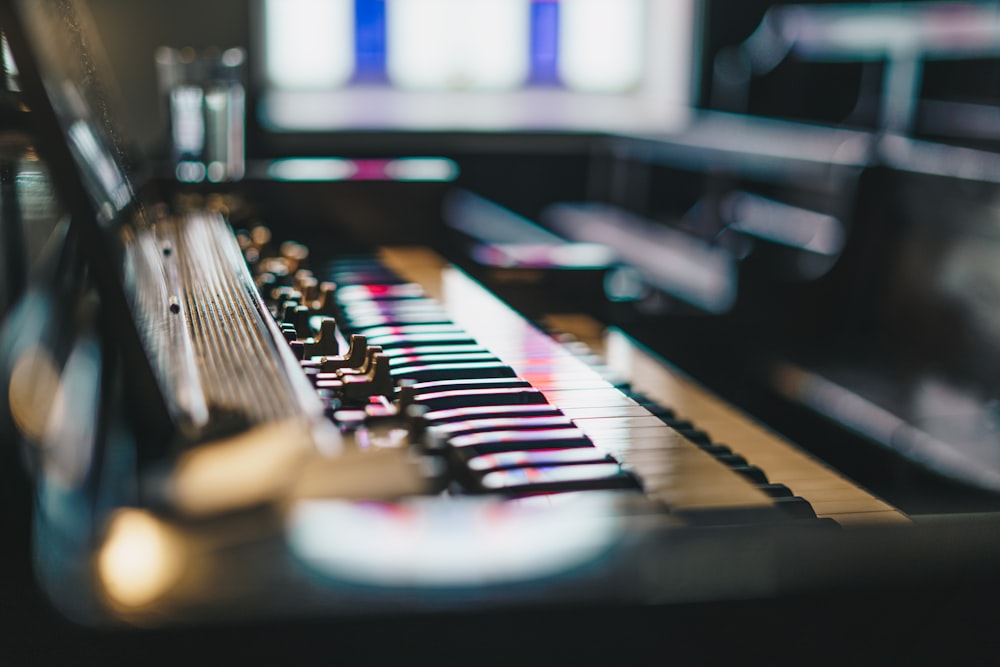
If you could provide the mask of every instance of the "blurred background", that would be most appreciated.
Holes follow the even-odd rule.
[[[931,514],[996,508],[1000,483],[1000,235],[1000,105],[1000,2],[799,3],[787,5],[752,0],[216,0],[212,1],[88,0],[117,87],[123,133],[156,173],[172,159],[168,92],[157,75],[158,48],[245,49],[246,188],[263,179],[313,182],[269,213],[316,225],[338,218],[363,240],[432,241],[529,316],[579,311],[628,331],[691,375],[908,512]],[[369,179],[385,159],[428,156],[435,196],[386,204],[392,197],[328,184]],[[28,260],[6,264],[5,304],[14,302],[41,242],[7,230],[9,249],[29,242]],[[561,263],[523,250],[540,244],[559,248],[598,243],[609,253]],[[309,159],[279,173],[267,165],[288,158]]]
[[[286,238],[317,239],[338,250],[387,243],[426,243],[463,268],[532,320],[580,314],[602,327],[619,327],[677,368],[910,516],[933,525],[1000,507],[1000,2],[765,2],[758,0],[90,0],[86,0],[115,86],[115,121],[138,169],[169,195],[231,194],[235,224],[266,222]],[[10,324],[0,347],[13,360],[38,342],[52,354],[24,373],[7,366],[11,427],[27,440],[43,437],[48,411],[17,413],[17,397],[49,409],[54,387],[73,379],[72,419],[59,420],[71,446],[54,456],[55,467],[76,483],[81,464],[100,445],[99,402],[117,398],[100,365],[115,324],[99,316],[78,255],[59,251],[66,216],[52,196],[50,167],[40,160],[15,90],[6,90],[0,117],[0,308]],[[239,98],[245,105],[245,146],[236,171],[177,171],[178,118],[170,123],[171,91],[156,63],[186,50],[234,54],[239,47]],[[5,486],[5,517],[22,537],[30,534],[29,480]],[[88,531],[89,489],[80,482],[69,521],[78,531]],[[715,630],[719,615],[709,606],[692,623]],[[21,469],[21,455],[6,447],[3,469]],[[852,627],[860,642],[868,639],[867,615]],[[837,610],[858,607],[850,588]],[[28,539],[17,554],[28,573]],[[771,620],[745,606],[743,615]]]

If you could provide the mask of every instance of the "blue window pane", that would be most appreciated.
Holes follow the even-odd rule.
[[[356,48],[356,69],[354,79],[355,83],[384,83],[386,79],[386,49],[385,4],[384,0],[355,0]]]
[[[558,39],[559,5],[558,0],[535,0],[532,6],[531,23],[531,69],[530,82],[534,84],[558,84]]]
[[[355,45],[356,67],[353,83],[387,83],[386,64],[386,13],[385,0],[355,0]],[[530,62],[529,84],[540,85],[559,85],[558,69],[559,0],[533,0],[531,9]]]

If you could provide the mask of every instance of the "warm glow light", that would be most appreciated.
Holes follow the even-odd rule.
[[[425,90],[502,90],[520,87],[528,76],[530,64],[530,5],[528,0],[386,0],[387,70],[390,80],[398,87]]]
[[[99,344],[90,337],[82,337],[75,345],[64,366],[60,381],[53,395],[49,399],[53,404],[47,420],[42,446],[45,452],[45,470],[50,480],[61,484],[67,488],[76,487],[84,481],[90,466],[94,446],[97,435],[101,378],[101,357]]]
[[[48,350],[39,346],[32,346],[21,353],[15,363],[9,380],[8,395],[9,409],[14,422],[25,438],[37,444],[41,441],[59,384],[59,375],[54,360]]]
[[[105,541],[98,555],[97,566],[99,578],[109,599],[116,604],[134,608],[149,604],[162,596],[176,584],[183,570],[182,553],[178,537],[162,522],[147,512],[135,509],[126,509],[115,514],[111,520]]]
[[[262,425],[230,438],[201,445],[182,456],[168,482],[167,492],[170,499],[179,510],[192,515],[205,515],[231,511],[282,498],[287,489],[298,476],[307,458],[315,453],[313,449],[313,434],[308,425],[294,420]]]
[[[585,92],[615,93],[628,91],[639,84],[643,74],[644,32],[645,0],[564,0],[560,5],[559,51],[558,61],[560,77],[568,88]]]
[[[345,84],[353,74],[355,66],[354,21],[354,0],[266,0],[264,15],[266,66],[267,76],[272,85],[289,90],[319,90],[339,87]]]

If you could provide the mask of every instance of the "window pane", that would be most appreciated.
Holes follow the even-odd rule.
[[[353,0],[265,0],[265,43],[268,79],[271,84],[284,89],[301,90],[319,90],[343,86],[353,75],[355,66],[355,29]]]
[[[520,87],[527,79],[530,62],[530,4],[528,0],[386,0],[387,52],[387,68],[390,81],[401,88],[432,90],[500,90]]]
[[[563,82],[568,88],[586,92],[625,92],[639,85],[643,73],[644,29],[645,0],[563,0],[560,6],[559,56],[559,71]]]

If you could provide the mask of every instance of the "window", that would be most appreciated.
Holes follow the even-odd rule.
[[[475,124],[529,127],[593,125],[597,115],[612,119],[615,105],[624,108],[626,119],[652,121],[670,107],[687,107],[690,102],[695,0],[263,0],[263,29],[267,98],[264,109],[277,128],[324,123],[332,127],[371,123],[390,126]],[[445,98],[454,103],[452,112],[430,109]],[[325,105],[340,105],[323,121],[316,109]],[[603,100],[590,112],[580,107],[590,96]],[[396,107],[391,115],[378,108],[388,102]],[[305,102],[312,104],[312,112],[300,109]]]

